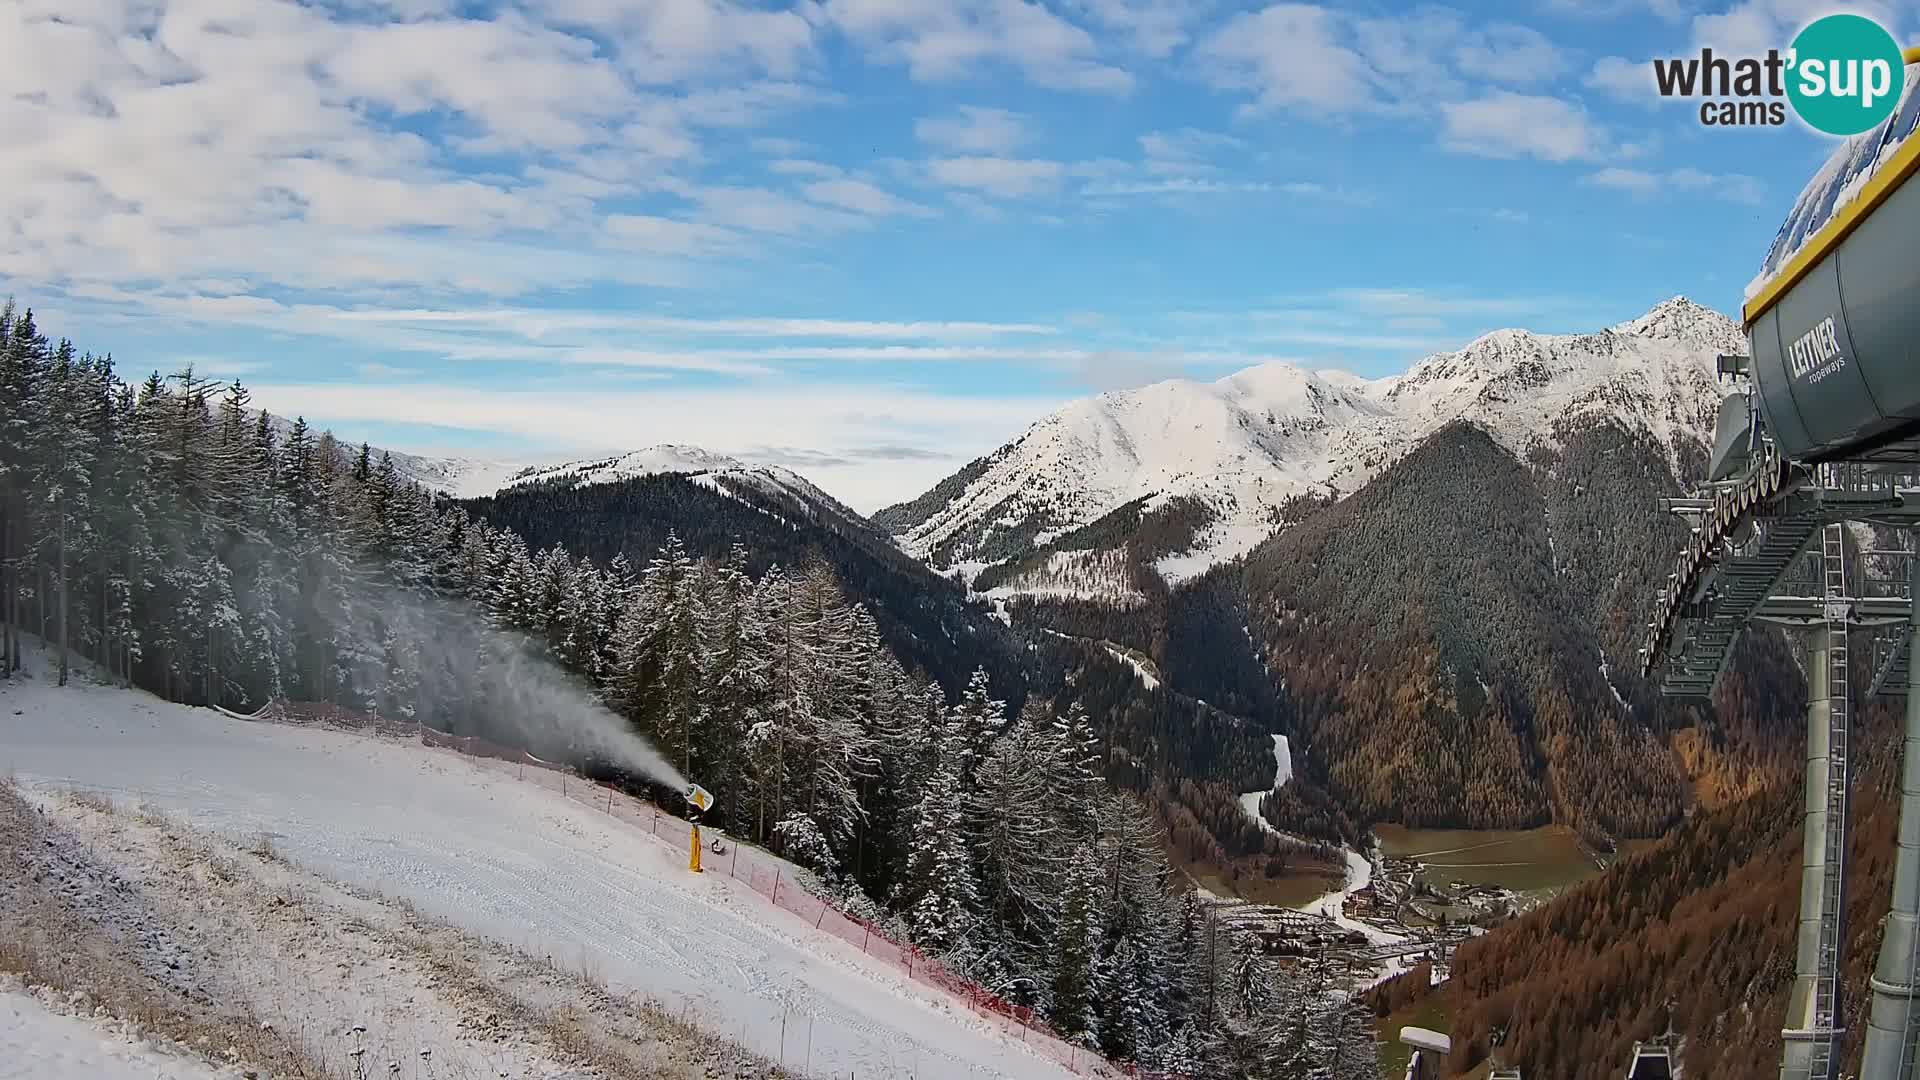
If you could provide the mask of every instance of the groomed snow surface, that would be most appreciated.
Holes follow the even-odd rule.
[[[331,881],[409,901],[426,915],[574,968],[585,967],[615,992],[646,995],[763,1055],[795,1066],[804,1053],[814,1075],[865,1078],[1050,1078],[1071,1075],[966,1011],[964,1005],[831,938],[723,874],[689,875],[684,852],[548,790],[484,769],[454,753],[335,732],[238,721],[131,692],[82,684],[62,689],[28,679],[0,690],[0,764],[28,791],[81,785],[130,804],[146,804],[239,842],[265,834],[284,858]]]

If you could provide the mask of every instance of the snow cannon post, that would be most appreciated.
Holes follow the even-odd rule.
[[[708,791],[699,785],[690,783],[682,794],[692,809],[689,857],[689,870],[693,873],[701,873],[701,838],[698,824],[699,816],[713,805],[713,797]]]

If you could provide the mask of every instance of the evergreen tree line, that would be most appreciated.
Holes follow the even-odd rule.
[[[697,559],[673,536],[640,568],[618,555],[603,566],[481,522],[401,476],[391,459],[249,408],[247,390],[182,375],[123,383],[110,360],[49,341],[9,303],[0,320],[0,673],[20,669],[25,631],[54,645],[62,684],[77,653],[114,678],[178,701],[247,709],[274,699],[327,702],[521,744],[613,772],[619,761],[586,761],[597,742],[528,721],[539,710],[596,709],[651,740],[667,763],[717,793],[717,824],[809,867],[847,906],[894,922],[929,953],[1110,1057],[1197,1076],[1299,1078],[1365,1075],[1373,1058],[1363,1010],[1217,927],[1165,859],[1155,817],[1134,794],[1108,786],[1102,739],[1087,708],[1032,699],[1011,716],[981,670],[953,700],[935,683],[905,671],[823,561],[749,575],[747,552]]]

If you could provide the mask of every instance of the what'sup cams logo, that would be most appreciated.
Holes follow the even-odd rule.
[[[1851,136],[1868,131],[1887,118],[1897,105],[1904,85],[1903,51],[1892,34],[1874,21],[1858,15],[1836,13],[1807,24],[1785,52],[1771,48],[1764,56],[1724,57],[1704,47],[1698,56],[1653,60],[1655,83],[1661,97],[1700,99],[1699,114],[1702,125],[1728,127],[1779,126],[1786,123],[1788,106],[1810,127],[1833,136]]]

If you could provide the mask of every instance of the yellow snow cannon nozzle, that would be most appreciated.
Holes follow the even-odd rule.
[[[689,870],[693,873],[701,873],[701,840],[697,817],[713,805],[713,796],[703,786],[690,783],[682,794],[693,811],[690,836]]]

